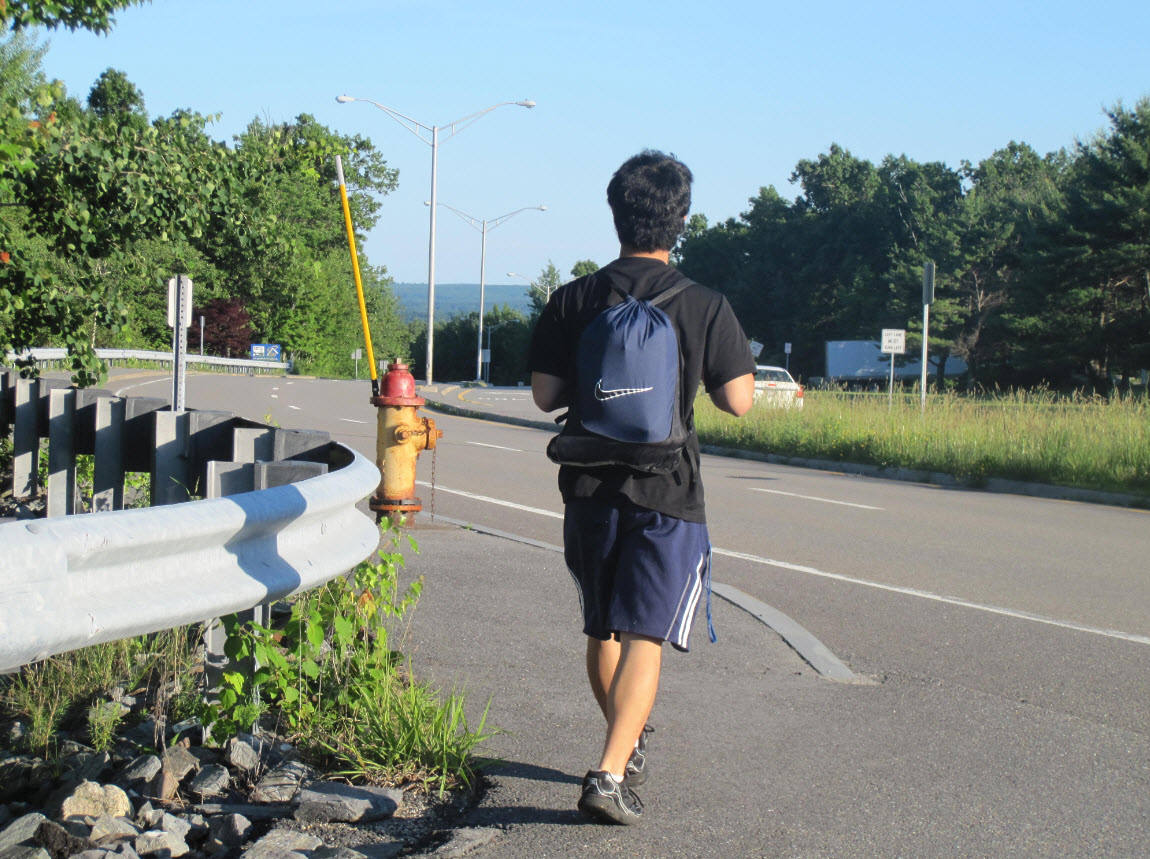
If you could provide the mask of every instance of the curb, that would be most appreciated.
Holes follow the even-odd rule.
[[[784,456],[701,443],[700,452],[710,455],[871,477],[1001,494],[1014,494],[1048,499],[1150,510],[1150,496],[1146,496],[995,478],[988,478],[980,482],[962,479],[950,474],[903,467],[891,467]],[[428,398],[426,407],[451,415],[557,432],[557,424],[459,407]]]

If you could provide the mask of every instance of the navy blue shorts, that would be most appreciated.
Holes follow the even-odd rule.
[[[677,649],[686,652],[694,614],[704,590],[709,592],[710,546],[707,525],[679,519],[630,504],[616,505],[590,500],[576,500],[566,504],[564,526],[565,560],[579,591],[586,635],[602,640],[610,639],[613,633],[627,632],[667,641]]]

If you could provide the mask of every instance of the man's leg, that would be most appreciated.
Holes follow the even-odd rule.
[[[606,721],[610,723],[607,700],[620,657],[620,642],[614,638],[604,641],[588,636],[587,640],[586,661],[587,673],[592,691]]]
[[[662,640],[628,633],[621,633],[617,663],[602,705],[609,725],[602,757],[597,768],[619,776],[624,774],[627,761],[651,712],[656,696],[661,666]],[[607,660],[600,660],[600,666]]]

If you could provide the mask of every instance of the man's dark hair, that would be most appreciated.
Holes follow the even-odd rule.
[[[673,249],[684,227],[684,219],[690,208],[690,189],[693,177],[687,166],[670,155],[654,150],[645,150],[626,161],[614,174],[607,188],[607,198],[612,211],[616,232],[621,243],[642,252]]]

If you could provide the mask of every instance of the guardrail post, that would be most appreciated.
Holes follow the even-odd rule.
[[[76,459],[73,428],[75,414],[76,392],[72,390],[52,390],[49,395],[49,444],[47,494],[47,517],[70,516],[76,512]]]
[[[16,381],[15,391],[13,445],[13,498],[27,498],[35,495],[38,485],[38,458],[39,450],[38,417],[39,381],[20,379]]]
[[[274,430],[269,428],[238,428],[233,431],[233,460],[236,462],[253,463],[257,461],[269,461],[273,459],[274,451]]]
[[[188,445],[188,430],[189,420],[187,412],[177,413],[159,410],[155,413],[155,436],[152,473],[151,496],[152,507],[188,501],[191,478]]]
[[[123,509],[124,474],[123,459],[124,426],[125,416],[125,400],[117,398],[99,398],[96,404],[94,453],[93,499],[92,512],[103,512]]]
[[[0,436],[7,436],[8,428],[11,422],[12,400],[14,393],[9,371],[0,369]]]

